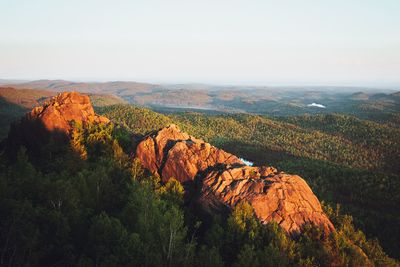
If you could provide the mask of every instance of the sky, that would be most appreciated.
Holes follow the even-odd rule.
[[[400,0],[248,0],[244,1],[226,0],[145,0],[141,1],[129,0],[67,0],[0,0],[0,79],[60,79],[86,81],[130,80],[134,81],[168,83],[200,83],[250,85],[340,85],[386,87],[400,86]]]

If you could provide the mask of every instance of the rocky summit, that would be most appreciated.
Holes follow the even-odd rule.
[[[43,104],[45,105],[34,108],[31,112],[26,115],[29,120],[39,120],[48,131],[60,131],[68,134],[72,128],[72,122],[83,124],[92,122],[103,123],[107,123],[110,121],[106,118],[95,114],[95,113],[90,101],[89,96],[74,92],[67,92],[61,93]]]
[[[106,117],[100,116],[95,113],[88,96],[75,92],[63,92],[49,99],[41,106],[36,107],[29,112],[20,120],[11,125],[5,148],[6,153],[11,159],[15,159],[17,152],[21,146],[27,148],[28,152],[35,155],[38,159],[43,147],[50,143],[51,140],[61,143],[68,143],[74,124],[79,124],[83,127],[90,123],[109,123],[110,121]]]
[[[200,205],[203,210],[209,213],[217,213],[226,208],[231,209],[241,202],[246,201],[252,205],[258,219],[263,223],[276,222],[290,234],[298,234],[305,223],[312,223],[320,228],[326,233],[333,231],[334,227],[323,211],[317,198],[307,184],[301,177],[280,172],[272,167],[248,167],[236,156],[217,148],[202,140],[193,137],[183,132],[175,125],[171,125],[158,131],[149,134],[137,145],[136,155],[141,161],[145,168],[160,176],[163,182],[167,182],[172,176],[187,186],[195,185],[197,192],[191,193],[197,197],[193,201]]]
[[[171,176],[177,179],[182,183],[189,181],[193,181],[199,174],[213,167],[220,165],[243,165],[244,163],[235,156],[211,145],[199,139],[194,138],[186,133],[180,131],[176,125],[172,125],[150,134],[137,146],[136,155],[141,161],[145,168],[149,169],[152,173],[157,173],[165,183]]]

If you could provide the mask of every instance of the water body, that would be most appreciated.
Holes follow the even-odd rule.
[[[321,104],[314,103],[306,105],[309,107],[312,107],[325,108],[327,107]]]
[[[254,163],[250,161],[243,159],[244,158],[239,158],[242,162],[248,166],[253,166]]]

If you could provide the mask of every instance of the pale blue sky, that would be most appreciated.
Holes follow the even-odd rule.
[[[191,1],[147,0],[140,1],[116,0],[110,1],[60,0],[0,0],[0,78],[25,79],[118,80],[131,80],[153,82],[196,82],[225,84],[284,85],[334,85],[395,86],[400,85],[400,0],[259,0],[236,1],[212,0]]]

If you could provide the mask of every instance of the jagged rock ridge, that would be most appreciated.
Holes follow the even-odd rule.
[[[237,157],[205,142],[180,131],[176,125],[171,125],[145,137],[137,146],[136,155],[141,161],[144,167],[157,174],[166,182],[172,177],[185,184],[194,183],[199,185],[196,202],[206,211],[210,213],[216,213],[227,207],[231,209],[242,201],[248,201],[253,207],[256,215],[263,224],[271,221],[275,221],[290,234],[297,234],[305,223],[312,223],[320,227],[326,233],[333,231],[334,227],[322,210],[320,203],[306,182],[300,177],[279,172],[273,167],[248,167]]]

